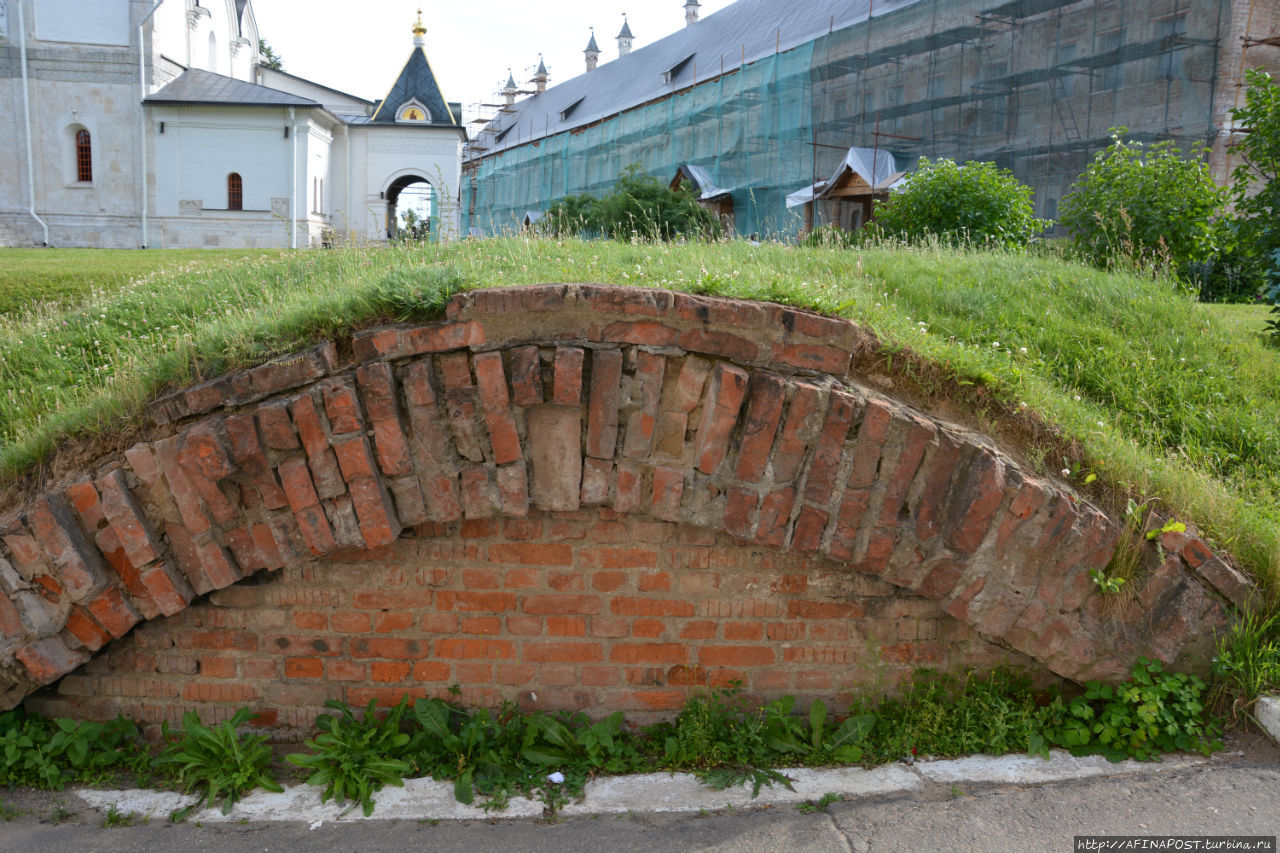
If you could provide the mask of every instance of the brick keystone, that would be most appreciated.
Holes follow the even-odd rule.
[[[554,384],[553,401],[556,405],[576,407],[580,405],[584,351],[577,347],[557,347],[554,362]]]

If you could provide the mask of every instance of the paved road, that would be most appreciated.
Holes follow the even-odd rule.
[[[153,823],[143,826],[102,828],[103,815],[87,809],[57,825],[52,820],[59,799],[72,809],[80,808],[71,797],[15,791],[0,798],[24,811],[0,825],[0,850],[28,853],[196,850],[239,851],[500,851],[504,853],[600,853],[604,851],[834,851],[852,853],[867,851],[1070,851],[1076,834],[1147,835],[1280,835],[1280,752],[1254,739],[1236,744],[1207,765],[1169,772],[1031,786],[958,787],[935,785],[921,792],[831,804],[827,810],[806,815],[793,806],[702,815],[637,814],[620,817],[576,818],[558,822],[510,821],[327,823],[313,831],[304,823],[204,825]]]

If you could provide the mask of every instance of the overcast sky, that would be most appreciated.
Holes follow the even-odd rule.
[[[283,59],[285,71],[374,101],[385,96],[412,50],[412,25],[421,6],[426,27],[426,52],[447,100],[463,102],[468,119],[473,118],[472,104],[493,102],[496,90],[504,84],[510,67],[518,84],[526,88],[542,53],[554,85],[584,72],[584,50],[594,25],[603,63],[617,58],[617,37],[626,11],[638,49],[684,26],[684,0],[546,0],[540,3],[512,0],[378,0],[253,0],[260,34]],[[701,0],[702,17],[730,5],[731,0]]]

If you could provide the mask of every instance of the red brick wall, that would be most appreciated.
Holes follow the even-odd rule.
[[[789,693],[842,705],[852,693],[888,690],[918,667],[952,669],[1008,664],[1048,678],[1035,661],[981,639],[934,602],[830,561],[744,546],[699,528],[629,517],[606,510],[427,526],[387,548],[285,569],[220,591],[174,616],[149,622],[74,673],[26,700],[28,707],[49,714],[109,719],[118,713],[146,722],[176,721],[190,708],[207,720],[221,720],[245,704],[287,736],[309,728],[325,700],[396,702],[402,694],[445,696],[453,683],[462,686],[462,702],[493,707],[507,698],[530,708],[623,712],[637,720],[678,710],[690,691],[742,681],[745,692],[766,699]]]
[[[469,292],[449,301],[445,323],[364,329],[341,351],[330,343],[154,400],[145,440],[58,479],[21,507],[0,507],[0,708],[9,707],[107,651],[108,657],[185,616],[252,590],[260,572],[325,573],[324,561],[391,545],[424,525],[509,523],[512,531],[547,512],[588,512],[586,519],[685,525],[740,542],[745,566],[811,558],[925,599],[971,630],[1072,679],[1119,678],[1141,654],[1188,668],[1205,666],[1214,635],[1254,592],[1250,583],[1192,533],[1167,535],[1153,571],[1130,584],[1135,595],[1121,615],[1101,606],[1089,570],[1106,567],[1121,533],[1118,524],[1050,472],[1033,471],[989,438],[862,384],[853,354],[874,351],[874,340],[853,324],[780,306],[709,299],[644,288],[552,285]],[[502,533],[476,556],[470,577],[482,581],[479,568],[541,556],[562,562],[592,559],[546,531],[545,540]],[[501,576],[498,588],[432,590],[429,606],[454,614],[463,594],[511,604],[519,616],[604,618],[595,613],[535,614]],[[174,694],[258,693],[243,671],[228,685],[209,678]],[[743,662],[689,649],[675,666],[738,666]],[[212,625],[206,643],[259,645],[255,636]],[[602,596],[607,590],[559,591],[548,573],[545,594]],[[356,577],[344,588],[349,595],[382,593]],[[316,673],[312,661],[294,663],[281,679]],[[681,583],[683,565],[648,565]],[[111,682],[106,695],[137,693],[137,685]],[[639,575],[629,579],[637,595],[655,593]],[[894,665],[894,645],[867,649]],[[385,661],[378,675],[404,671],[404,661]],[[685,629],[666,627],[662,636],[674,644]],[[342,648],[337,654],[358,662],[361,649]],[[440,639],[444,650],[475,648]]]

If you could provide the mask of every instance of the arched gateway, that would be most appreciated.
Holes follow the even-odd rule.
[[[401,695],[441,695],[456,682],[467,702],[652,712],[676,709],[690,690],[739,680],[755,695],[790,693],[840,702],[853,689],[889,687],[918,667],[1025,665],[1047,678],[1116,678],[1141,654],[1186,667],[1203,665],[1217,629],[1251,593],[1249,584],[1191,534],[1169,534],[1125,611],[1100,607],[1088,570],[1107,565],[1119,535],[1116,524],[1065,483],[1031,472],[995,441],[863,384],[877,342],[855,325],[776,305],[710,299],[642,288],[553,285],[476,291],[454,297],[442,322],[358,332],[348,356],[327,345],[172,394],[153,403],[154,435],[0,516],[0,686],[6,707],[25,698],[47,712],[173,720],[190,707],[215,720],[248,703],[267,725],[308,726],[326,699],[393,701]]]

